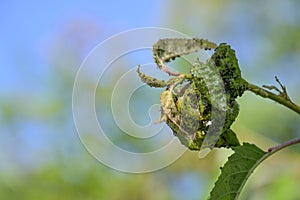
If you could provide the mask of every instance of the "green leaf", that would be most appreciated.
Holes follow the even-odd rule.
[[[257,166],[265,159],[268,154],[253,144],[245,143],[243,145],[234,148],[235,153],[230,156],[224,166],[221,170],[221,174],[218,179],[213,189],[210,194],[210,198],[208,199],[215,200],[228,200],[237,199],[244,185],[248,178]]]

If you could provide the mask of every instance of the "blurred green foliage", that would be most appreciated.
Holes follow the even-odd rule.
[[[120,173],[103,166],[91,158],[80,143],[74,127],[71,110],[71,100],[72,86],[77,68],[95,40],[95,35],[101,34],[100,28],[88,21],[89,26],[77,24],[75,27],[67,25],[56,35],[49,48],[49,64],[51,68],[47,76],[35,84],[42,88],[42,92],[21,90],[15,94],[3,94],[0,98],[1,111],[0,116],[1,123],[0,160],[0,199],[152,199],[201,199],[207,196],[219,173],[219,168],[231,152],[223,149],[216,150],[200,161],[195,153],[187,152],[171,166],[154,173],[135,175]],[[273,76],[277,75],[286,86],[291,97],[296,103],[300,103],[299,85],[300,61],[300,17],[299,12],[300,2],[296,0],[286,1],[239,1],[235,0],[225,1],[202,1],[190,0],[188,1],[167,1],[161,4],[165,12],[160,14],[161,25],[183,32],[195,37],[206,38],[212,41],[229,43],[236,50],[242,73],[247,80],[261,84],[274,84]],[[261,147],[265,148],[295,137],[300,137],[299,116],[275,103],[246,93],[239,101],[241,110],[233,129],[241,140],[256,144]],[[266,161],[255,173],[247,185],[241,199],[300,199],[298,188],[300,177],[300,146],[284,151]],[[113,86],[108,82],[104,88],[109,94]],[[99,102],[99,104],[109,106],[109,101]],[[117,79],[119,74],[114,74],[111,79]],[[135,66],[139,63],[123,63]],[[191,178],[182,180],[182,176]]]

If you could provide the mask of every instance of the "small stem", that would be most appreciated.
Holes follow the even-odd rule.
[[[296,138],[294,139],[293,139],[289,141],[286,142],[274,147],[269,148],[268,151],[268,152],[272,152],[273,153],[282,149],[291,145],[295,144],[300,143],[300,138]]]
[[[274,101],[287,107],[299,114],[300,114],[300,107],[294,103],[290,100],[279,95],[277,95],[264,89],[260,87],[255,85],[248,82],[248,90],[264,98],[268,98],[274,100]]]

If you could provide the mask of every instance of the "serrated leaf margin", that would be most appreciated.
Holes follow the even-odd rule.
[[[253,172],[256,167],[264,160],[268,157],[269,154],[260,149],[256,145],[247,143],[243,143],[243,145],[234,148],[235,153],[230,156],[225,164],[221,169],[221,174],[215,184],[215,186],[211,192],[209,199],[214,200],[229,199],[227,200],[237,199],[242,189],[249,177]],[[224,185],[224,181],[227,181],[227,177],[234,176],[238,173],[245,173],[239,181],[238,183],[231,181]],[[252,159],[252,163],[248,166],[244,166],[245,161],[251,161]],[[239,171],[232,173],[233,169],[239,169]],[[252,150],[252,154],[248,153]],[[248,169],[241,169],[246,167]],[[254,154],[250,157],[248,156]],[[231,194],[231,196],[226,196]]]

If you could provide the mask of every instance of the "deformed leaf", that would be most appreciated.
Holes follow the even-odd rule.
[[[141,72],[140,71],[140,65],[138,65],[137,72],[140,78],[143,82],[147,84],[151,87],[162,88],[167,86],[167,84],[164,80],[160,80],[147,75]]]
[[[163,62],[167,62],[170,60],[185,54],[189,54],[197,51],[201,49],[213,49],[217,47],[218,46],[214,43],[204,39],[199,39],[195,38],[191,39],[181,38],[174,38],[170,39],[162,39],[157,42],[153,45],[153,49],[154,59],[159,59],[163,61]]]
[[[235,153],[231,155],[226,163],[222,169],[221,167],[221,174],[218,179],[213,189],[210,194],[210,198],[208,199],[215,200],[230,200],[237,199],[244,185],[248,178],[257,166],[266,158],[267,152],[265,152],[253,144],[245,143],[243,145],[234,148]]]

